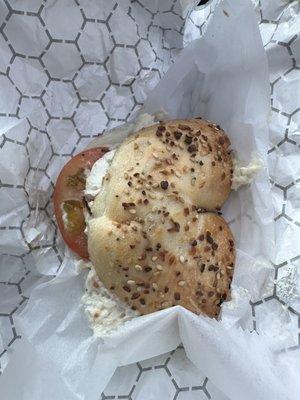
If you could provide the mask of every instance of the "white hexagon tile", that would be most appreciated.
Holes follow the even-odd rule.
[[[148,93],[168,69],[183,47],[192,40],[203,35],[213,13],[215,0],[204,7],[197,7],[183,19],[180,0],[123,0],[107,1],[85,0],[3,0],[0,5],[0,86],[5,95],[0,98],[1,161],[0,176],[0,332],[0,373],[6,365],[11,350],[20,337],[14,325],[14,315],[24,307],[32,289],[37,283],[58,272],[62,259],[63,247],[53,220],[53,209],[50,201],[58,171],[72,155],[85,147],[92,137],[127,120],[143,103]],[[300,256],[297,252],[300,224],[299,203],[299,163],[295,157],[299,151],[300,119],[300,70],[299,2],[283,0],[254,0],[258,21],[269,64],[271,93],[269,168],[273,199],[276,206],[274,224],[280,235],[273,263],[272,281],[266,295],[250,303],[249,308],[253,328],[268,335],[277,350],[299,351],[300,297],[295,294],[299,280],[299,264]],[[226,400],[205,376],[201,375],[188,360],[183,348],[179,347],[170,353],[139,363],[118,369],[99,400],[117,399],[148,400],[149,387],[153,396],[158,399],[162,390],[172,400],[202,399]],[[281,326],[280,339],[272,337],[272,327]],[[47,271],[48,262],[56,260],[56,271]],[[275,309],[279,319],[270,321],[268,317]],[[164,387],[153,388],[158,377]],[[66,15],[73,23],[66,23]],[[122,27],[118,23],[121,17],[123,22]],[[17,168],[14,160],[17,156],[18,160]]]

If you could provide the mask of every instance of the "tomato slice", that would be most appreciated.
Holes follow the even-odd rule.
[[[85,171],[91,169],[95,162],[105,154],[110,149],[106,147],[97,147],[82,152],[73,157],[62,169],[58,177],[55,187],[53,196],[54,208],[57,223],[64,240],[69,247],[82,258],[89,259],[87,244],[87,238],[84,232],[86,225],[84,215],[85,204],[83,190],[85,189],[86,177]]]

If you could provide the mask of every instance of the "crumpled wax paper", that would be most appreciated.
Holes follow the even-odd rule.
[[[22,108],[23,118],[29,114],[39,127],[39,135],[33,127],[27,140],[22,126],[15,122],[1,126],[1,130],[15,128],[16,141],[27,141],[25,149],[34,165],[26,187],[29,204],[12,194],[7,200],[25,217],[31,211],[23,224],[19,240],[25,251],[30,250],[25,257],[9,232],[0,246],[8,252],[19,251],[25,270],[28,264],[35,263],[44,280],[36,283],[26,307],[14,321],[23,338],[17,344],[0,381],[0,395],[7,400],[98,399],[117,367],[143,360],[172,350],[182,342],[188,357],[219,391],[221,398],[235,400],[292,400],[298,398],[300,366],[295,354],[280,352],[284,348],[292,345],[286,308],[275,307],[257,312],[255,322],[261,327],[257,335],[253,321],[253,304],[262,298],[268,299],[273,293],[275,243],[274,213],[267,168],[267,152],[269,148],[270,89],[266,55],[261,40],[255,15],[250,1],[239,2],[224,0],[217,7],[202,39],[192,40],[188,31],[185,39],[191,42],[178,54],[174,52],[175,62],[148,96],[140,112],[153,113],[163,108],[170,118],[177,117],[202,116],[220,124],[229,134],[233,149],[246,164],[254,153],[263,161],[265,166],[251,185],[232,193],[223,210],[224,216],[233,231],[238,249],[231,301],[222,305],[222,321],[218,322],[203,316],[196,316],[179,306],[134,319],[104,339],[93,337],[80,301],[83,292],[86,273],[78,271],[74,263],[74,256],[67,251],[62,252],[62,244],[57,237],[54,248],[47,247],[47,239],[56,228],[43,215],[51,212],[49,189],[53,178],[65,161],[54,155],[46,165],[48,148],[47,140],[52,138],[52,148],[67,145],[54,131],[61,128],[55,118],[48,121],[41,108],[35,109],[30,102]],[[26,167],[26,155],[13,159],[3,153],[1,180],[17,191],[23,185],[17,181]],[[72,112],[74,100],[67,86],[54,88],[45,97],[55,115],[65,115]],[[110,127],[122,123],[122,117],[107,125],[105,115],[98,115],[96,106],[91,115],[83,106],[76,128],[81,132],[90,130],[95,134],[106,126]],[[122,69],[122,63],[131,63],[130,59],[116,57],[107,70],[112,80],[120,78],[125,86],[133,77]],[[98,73],[92,70],[80,75],[79,85],[87,97],[97,88]],[[70,71],[60,60],[62,53],[53,51],[48,57],[57,75],[65,74],[67,84]],[[117,103],[107,97],[109,113],[121,113],[128,94],[126,90]],[[289,294],[288,276],[281,286],[281,290]],[[13,225],[16,212],[3,215]],[[86,54],[92,58],[94,50],[92,42]],[[105,48],[104,32],[98,27],[102,42]],[[70,126],[64,125],[65,133],[70,136]],[[173,49],[171,38],[168,43],[170,53]],[[87,135],[85,145],[92,139]],[[163,390],[158,396],[166,398]],[[138,23],[144,20],[141,12]],[[145,57],[150,53],[144,48]]]

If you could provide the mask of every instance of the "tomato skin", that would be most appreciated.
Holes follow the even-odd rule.
[[[84,170],[90,170],[95,162],[110,150],[106,147],[97,147],[82,152],[73,157],[62,169],[57,179],[53,195],[54,210],[58,226],[64,240],[70,249],[84,259],[89,259],[87,244],[87,238],[84,232],[85,227],[83,211],[84,208],[83,193],[85,186]],[[70,204],[82,204],[82,207],[76,207],[75,212],[70,213],[73,219],[72,223],[68,227],[64,221],[65,210],[70,208]],[[64,207],[68,205],[69,208]]]

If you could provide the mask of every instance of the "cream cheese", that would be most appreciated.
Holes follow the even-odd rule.
[[[254,178],[257,173],[263,168],[263,164],[261,160],[256,156],[252,156],[251,160],[248,165],[244,166],[235,156],[233,159],[233,169],[234,169],[233,173],[232,184],[231,188],[236,191],[239,187],[250,184]]]
[[[111,163],[115,153],[117,149],[114,149],[104,154],[99,160],[97,160],[94,164],[90,172],[86,171],[86,187],[84,193],[93,197],[95,197],[99,192],[101,188],[103,179],[105,177],[107,170]]]
[[[111,149],[93,165],[91,171],[86,171],[86,188],[84,192],[87,195],[94,197],[100,192],[102,185],[103,178],[104,178],[111,163],[117,148],[123,141],[127,137],[132,133],[138,132],[141,129],[157,123],[156,118],[158,116],[145,113],[138,116],[132,123],[125,124],[112,130],[111,132],[96,139],[92,143],[94,147],[104,145],[108,145]]]
[[[100,337],[106,336],[121,326],[126,322],[139,315],[139,314],[120,301],[117,297],[106,289],[99,279],[93,267],[91,268],[86,279],[86,293],[83,295],[82,300],[89,322],[95,336]]]

